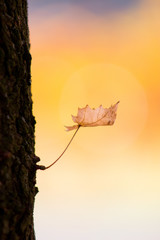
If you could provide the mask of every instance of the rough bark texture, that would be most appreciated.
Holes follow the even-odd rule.
[[[31,240],[35,239],[33,225],[33,214],[34,198],[37,191],[35,184],[35,167],[37,159],[34,155],[34,130],[35,120],[32,114],[32,110],[30,70],[31,58],[29,51],[29,36],[27,18],[27,4],[26,0],[0,0],[0,240],[8,240],[12,239],[17,240]]]

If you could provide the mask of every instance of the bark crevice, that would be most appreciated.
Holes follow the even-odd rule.
[[[0,0],[0,239],[7,240],[11,239],[16,240],[35,240],[33,224],[33,211],[35,194],[39,191],[35,188],[36,176],[36,164],[34,152],[34,146],[35,142],[34,138],[35,124],[35,119],[32,113],[31,76],[30,70],[31,62],[28,25],[27,12],[27,0]]]

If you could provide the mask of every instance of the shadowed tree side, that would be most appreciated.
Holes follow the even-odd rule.
[[[35,120],[32,114],[31,85],[31,77],[30,72],[31,56],[29,50],[29,37],[27,13],[27,0],[0,0],[0,239],[7,240],[13,239],[14,240],[35,240],[33,224],[33,214],[34,200],[37,189],[35,186],[35,169],[36,161],[38,161],[34,154],[34,130]]]

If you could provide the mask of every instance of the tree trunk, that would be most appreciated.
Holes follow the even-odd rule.
[[[34,130],[35,120],[32,114],[31,85],[31,77],[30,72],[31,56],[29,52],[29,36],[27,14],[27,0],[0,0],[0,240],[31,240],[35,239],[34,235],[33,220],[33,215],[34,199],[37,189],[35,186],[35,167],[37,159],[34,154]]]

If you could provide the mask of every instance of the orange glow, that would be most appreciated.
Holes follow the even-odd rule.
[[[59,4],[37,11],[30,19],[32,63],[32,89],[34,104],[34,113],[37,119],[36,132],[36,151],[41,160],[41,164],[47,166],[59,156],[69,141],[73,133],[64,132],[64,125],[72,125],[71,114],[76,115],[78,107],[82,107],[88,104],[92,107],[97,107],[101,104],[106,108],[120,100],[115,124],[110,127],[101,127],[90,129],[80,129],[72,144],[61,160],[51,169],[38,173],[38,183],[40,189],[38,206],[47,206],[45,211],[52,212],[54,219],[54,214],[66,220],[70,209],[72,217],[69,218],[72,226],[72,219],[77,220],[77,226],[87,218],[86,223],[93,220],[94,229],[99,229],[95,216],[99,217],[102,225],[108,224],[108,229],[118,229],[120,224],[122,232],[127,224],[135,225],[138,233],[140,226],[145,229],[149,225],[151,231],[158,235],[148,238],[136,236],[133,240],[150,239],[160,239],[156,227],[160,217],[159,207],[160,194],[159,190],[160,176],[159,172],[160,162],[160,153],[159,149],[160,141],[160,20],[160,12],[159,1],[144,1],[135,8],[100,16],[92,13],[80,7],[68,6],[56,14],[47,15],[51,8],[58,9]],[[128,225],[128,239],[132,239],[130,227]],[[150,219],[154,219],[154,226],[150,226]],[[64,230],[65,224],[60,218],[58,227],[62,221]],[[115,236],[112,240],[122,239]],[[85,240],[94,238],[81,237]]]

